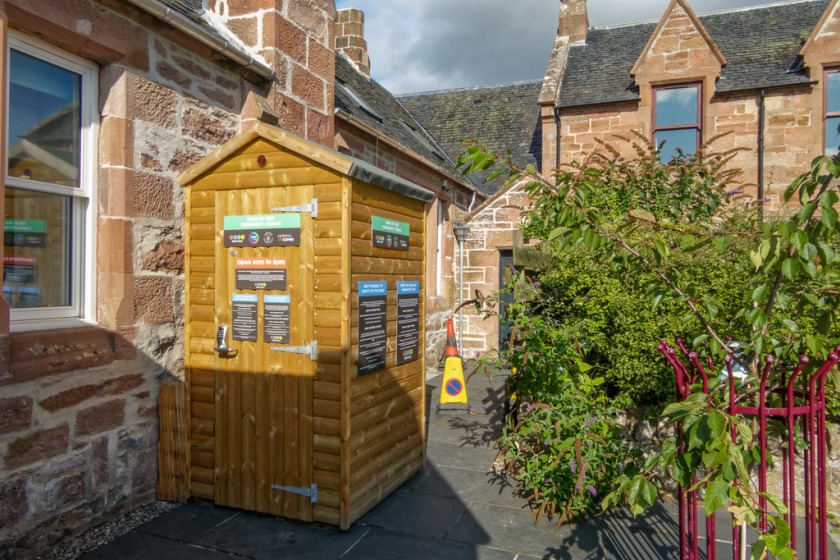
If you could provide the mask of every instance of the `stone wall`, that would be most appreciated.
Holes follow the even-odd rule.
[[[477,290],[486,296],[492,296],[499,291],[500,261],[500,251],[513,248],[513,232],[521,228],[523,213],[531,204],[522,189],[525,184],[521,183],[501,191],[492,197],[470,214],[468,223],[469,229],[464,249],[464,267],[463,276],[464,284],[460,287],[463,300],[474,298]],[[498,349],[499,331],[499,323],[496,317],[486,319],[476,313],[474,307],[470,306],[463,310],[463,347],[460,352],[467,360],[479,357],[482,353]]]
[[[176,176],[257,118],[277,122],[286,129],[323,144],[332,145],[332,84],[334,64],[331,45],[333,2],[286,1],[274,10],[258,10],[264,18],[261,29],[267,38],[259,47],[261,55],[278,65],[277,79],[268,83],[177,30],[125,2],[82,0],[0,0],[2,23],[99,64],[99,140],[95,222],[97,254],[95,260],[96,311],[88,326],[5,332],[9,340],[8,361],[0,376],[0,558],[22,559],[42,553],[59,540],[154,499],[157,472],[156,447],[158,435],[157,402],[160,377],[170,374],[183,377],[184,198]],[[253,7],[253,1],[229,0],[223,4],[237,15]]]

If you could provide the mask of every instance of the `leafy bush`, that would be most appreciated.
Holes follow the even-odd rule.
[[[558,526],[565,520],[581,517],[590,512],[612,489],[612,481],[620,474],[628,452],[620,437],[620,427],[617,410],[599,390],[600,379],[581,374],[577,382],[567,381],[557,393],[551,403],[526,403],[521,406],[518,424],[506,430],[499,442],[500,454],[505,460],[505,472],[518,480],[520,490],[534,505],[538,521],[543,515],[557,519]]]
[[[654,311],[648,286],[655,285],[655,278],[649,272],[630,270],[619,264],[597,260],[582,245],[573,245],[556,252],[551,266],[541,273],[543,308],[552,318],[560,334],[572,338],[585,359],[606,382],[606,391],[620,407],[649,406],[660,409],[674,398],[674,372],[655,350],[659,340],[692,339],[704,328],[692,313],[687,315],[672,301],[662,302]],[[712,322],[735,339],[742,339],[746,336],[731,310],[739,308],[743,288],[751,274],[746,243],[736,239],[725,256],[709,250],[698,250],[688,258],[675,250],[671,264],[672,275],[688,278],[697,285],[692,291],[710,306],[717,306],[718,312]]]

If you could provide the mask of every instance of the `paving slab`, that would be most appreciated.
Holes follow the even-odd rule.
[[[556,525],[544,518],[535,525],[535,514],[507,479],[487,473],[497,452],[494,445],[504,425],[504,376],[474,375],[466,381],[470,411],[437,411],[441,377],[430,380],[427,389],[427,460],[426,467],[346,531],[212,505],[205,502],[191,502],[164,514],[107,545],[82,556],[86,560],[215,560],[226,559],[408,560],[602,560],[648,560],[678,557],[678,532],[676,504],[659,504],[634,519],[626,510],[614,510],[577,524]],[[728,559],[730,532],[724,515],[718,529],[718,558]],[[838,559],[836,547],[831,546],[830,560]]]

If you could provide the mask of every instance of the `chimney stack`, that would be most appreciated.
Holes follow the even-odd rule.
[[[335,49],[344,53],[357,67],[365,76],[370,77],[370,62],[367,47],[367,43],[364,37],[364,11],[354,8],[339,10],[337,14],[336,38]]]
[[[586,0],[561,0],[558,33],[559,36],[568,36],[570,43],[586,40],[589,24],[587,9],[586,4]]]

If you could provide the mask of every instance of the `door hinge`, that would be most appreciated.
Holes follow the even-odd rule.
[[[287,212],[310,213],[313,219],[318,217],[318,198],[312,198],[310,204],[305,204],[293,206],[272,208],[271,212]]]
[[[274,351],[297,354],[309,355],[312,361],[317,360],[317,341],[313,341],[307,346],[274,346],[270,347],[270,350]]]
[[[313,482],[309,488],[303,487],[284,486],[278,485],[272,485],[272,489],[288,492],[299,495],[309,497],[312,504],[317,503],[317,484]]]

